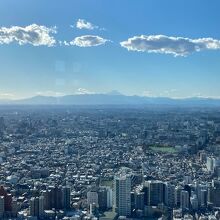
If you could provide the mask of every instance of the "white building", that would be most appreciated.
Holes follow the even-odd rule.
[[[214,170],[214,158],[210,157],[207,157],[207,164],[206,162],[207,169],[209,172],[213,172]]]
[[[87,204],[89,205],[93,204],[91,205],[94,205],[98,207],[98,193],[95,191],[91,191],[87,192]]]
[[[130,216],[131,214],[131,178],[129,174],[124,173],[120,173],[120,174],[115,176],[114,181],[114,206],[116,213],[118,213],[119,216]]]
[[[107,191],[107,206],[108,208],[112,208],[113,204],[113,193],[111,188],[110,187],[106,187]]]

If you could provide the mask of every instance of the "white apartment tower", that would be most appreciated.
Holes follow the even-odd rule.
[[[119,173],[121,174],[116,175],[114,179],[114,199],[114,206],[116,213],[118,213],[119,216],[130,216],[131,214],[131,178],[129,174],[123,173]]]

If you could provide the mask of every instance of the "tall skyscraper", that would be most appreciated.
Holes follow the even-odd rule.
[[[49,189],[50,194],[49,192],[50,197],[49,195],[50,203],[51,207],[49,208],[62,209],[62,187],[58,186],[60,187],[56,186],[50,186]]]
[[[212,186],[208,188],[208,194],[207,196],[208,204],[211,204],[217,207],[220,207],[220,186],[216,185],[212,185]]]
[[[3,186],[1,186],[0,189],[0,196],[4,196],[4,199],[5,211],[7,211],[11,212],[12,210],[12,195],[7,192]]]
[[[134,205],[135,203],[134,207],[135,209],[140,210],[144,210],[144,194],[145,196],[144,192],[136,191],[134,194]]]
[[[142,190],[144,193],[144,205],[146,206],[150,205],[148,203],[148,196],[149,198],[148,194],[149,196],[149,191],[147,183],[145,182],[144,186],[143,184],[143,189]]]
[[[49,190],[44,190],[43,192],[42,190],[42,195],[44,198],[44,210],[48,210],[51,209],[51,205],[50,192]]]
[[[131,214],[131,179],[130,175],[122,172],[115,176],[114,181],[114,206],[116,213],[118,213],[119,216],[130,216]]]
[[[39,216],[41,219],[44,215],[44,198],[45,197],[41,196],[39,198]]]
[[[4,200],[4,196],[0,196],[0,219],[2,219],[4,214],[5,208]]]
[[[56,190],[55,186],[50,186],[48,187],[49,191],[48,189],[49,196],[48,194],[49,202],[50,206],[49,209],[55,208],[56,204],[55,203],[56,199],[56,195],[54,194],[56,194]]]
[[[200,197],[199,200],[200,198],[199,203],[200,207],[205,208],[207,205],[207,195],[208,193],[206,189],[202,189],[200,195]]]
[[[44,197],[42,196],[38,197],[32,197],[30,200],[30,216],[34,216],[38,218],[43,219],[44,215]]]
[[[37,197],[32,197],[30,200],[30,216],[34,216],[38,217],[39,215],[39,198]]]
[[[148,204],[151,206],[157,206],[159,204],[164,203],[165,187],[164,183],[160,181],[149,181],[147,182],[148,188]]]
[[[180,186],[176,186],[175,189],[175,206],[180,207],[181,199],[181,191],[184,189]]]
[[[107,208],[112,208],[113,204],[113,192],[111,187],[105,187],[107,191]]]
[[[214,158],[212,157],[207,157],[207,164],[206,162],[207,169],[209,172],[213,172],[214,170]]]
[[[180,202],[180,206],[183,211],[184,211],[188,210],[190,206],[189,203],[189,192],[185,190],[182,190],[181,193]]]
[[[165,186],[165,200],[164,202],[168,207],[173,208],[175,205],[175,186],[170,184],[171,183],[166,183]]]
[[[208,186],[206,185],[198,184],[197,181],[195,185],[195,189],[198,199],[199,207],[204,208],[207,206],[207,198]]]
[[[98,191],[98,199],[99,209],[102,210],[106,210],[107,208],[107,189],[103,187],[100,187]]]
[[[66,186],[64,187],[62,187],[62,205],[64,209],[70,209],[70,201],[71,203],[70,198],[70,194],[71,192],[70,187]]]

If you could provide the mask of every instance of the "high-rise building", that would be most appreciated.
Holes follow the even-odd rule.
[[[149,189],[148,191],[148,184],[147,186],[146,181],[143,186],[142,192],[144,192],[144,205],[146,206],[150,205],[148,203],[148,197],[149,191],[148,193]]]
[[[70,209],[70,194],[71,192],[70,187],[66,186],[64,187],[62,187],[62,205],[64,209]]]
[[[37,197],[32,197],[30,200],[30,216],[34,216],[38,217],[39,215],[39,198]]]
[[[39,217],[42,218],[43,218],[44,214],[44,198],[45,197],[41,196],[39,198]]]
[[[197,196],[198,195],[194,194],[190,197],[190,201],[191,207],[194,211],[198,210],[199,205]]]
[[[0,117],[0,133],[2,133],[5,129],[6,125],[5,127],[5,121],[3,117]]]
[[[0,196],[3,196],[4,198],[5,211],[10,212],[12,211],[12,195],[7,192],[3,186],[0,186]]]
[[[181,191],[184,189],[180,186],[176,186],[175,189],[175,205],[176,207],[180,207],[181,199]]]
[[[98,199],[99,209],[102,210],[106,210],[107,208],[107,189],[103,187],[100,187],[98,190]]]
[[[213,172],[214,170],[214,162],[213,157],[207,157],[207,164],[206,162],[207,169],[209,172]]]
[[[12,202],[12,212],[11,210],[12,217],[17,217],[18,208],[18,204],[16,199],[13,199]]]
[[[213,186],[209,188],[208,189],[208,195],[207,197],[208,203],[213,205],[217,207],[220,207],[220,187],[215,186],[215,187]]]
[[[50,186],[48,187],[49,191],[50,209],[54,208],[55,209],[60,209],[64,208],[62,206],[62,187],[58,186],[60,187],[56,186]]]
[[[70,209],[70,193],[71,191],[69,187],[65,186],[63,187],[59,186],[49,186],[47,190],[43,190],[40,194],[44,197],[43,202],[44,206],[44,210],[48,210],[55,209],[57,210],[62,209]]]
[[[96,206],[97,208],[98,206],[98,192],[95,190],[90,190],[92,191],[88,191],[87,194],[87,202],[89,206],[91,204]]]
[[[220,158],[215,158],[217,157],[213,158],[213,164],[214,170],[218,167],[220,167]]]
[[[39,196],[41,197],[32,197],[30,200],[30,216],[34,216],[38,218],[43,219],[44,215],[44,196]]]
[[[56,194],[56,190],[55,186],[50,186],[49,185],[48,190],[49,195],[48,195],[50,207],[49,209],[55,208],[56,204],[55,203],[56,199],[56,195],[54,194]]]
[[[181,193],[180,202],[180,206],[183,211],[189,210],[190,205],[189,203],[190,199],[189,201],[190,196],[189,198],[189,192],[185,190],[182,190]]]
[[[204,152],[200,152],[199,156],[200,154],[200,160],[201,162],[205,162],[206,160],[206,153]]]
[[[107,191],[107,208],[112,208],[113,204],[113,192],[111,188],[109,187],[105,187]]]
[[[165,190],[165,186],[163,182],[159,181],[147,181],[148,189],[148,205],[152,206],[156,206],[160,204],[164,203]]]
[[[208,186],[204,184],[200,184],[196,182],[195,185],[195,191],[198,199],[199,207],[201,208],[205,208],[207,205],[207,200],[208,190]]]
[[[51,208],[51,204],[50,191],[48,190],[44,190],[43,192],[42,190],[42,195],[44,198],[44,210],[50,210]]]
[[[134,204],[135,209],[140,210],[144,210],[144,192],[136,191],[134,194],[134,203],[135,205]]]
[[[165,205],[166,205],[171,208],[173,208],[175,205],[175,186],[170,184],[171,183],[165,183],[165,202],[164,200]]]
[[[206,189],[202,189],[200,192],[200,194],[199,203],[200,207],[205,208],[207,205],[207,195],[208,193]]]
[[[2,219],[4,214],[5,208],[4,200],[4,196],[0,196],[0,219]]]
[[[119,216],[130,216],[131,214],[131,179],[130,174],[127,174],[122,172],[115,176],[114,181],[114,206],[116,213],[118,213]]]

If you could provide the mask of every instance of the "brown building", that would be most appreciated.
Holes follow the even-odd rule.
[[[7,211],[11,212],[12,210],[12,196],[13,195],[9,194],[8,193],[3,186],[0,186],[0,196],[3,196],[4,198],[4,203],[6,213]]]

